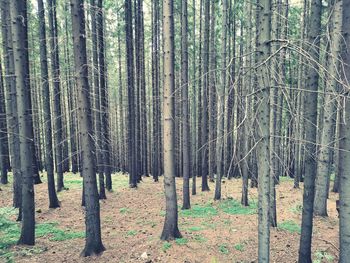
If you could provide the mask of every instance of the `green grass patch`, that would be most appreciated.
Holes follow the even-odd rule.
[[[203,243],[207,242],[208,239],[204,237],[205,236],[199,234],[195,234],[193,237],[194,240],[199,243]]]
[[[229,198],[224,200],[219,204],[219,208],[224,212],[228,214],[235,215],[247,215],[256,214],[257,212],[257,203],[253,201],[250,202],[250,206],[248,206],[246,207],[241,205],[240,202],[232,198]]]
[[[177,238],[176,240],[175,238],[175,243],[178,245],[184,245],[188,243],[188,239],[184,238]]]
[[[288,176],[280,176],[279,179],[280,182],[287,182],[294,181],[294,179]]]
[[[301,214],[302,212],[303,206],[299,204],[296,205],[290,208],[290,211],[296,214]]]
[[[211,229],[216,229],[217,225],[216,223],[209,222],[206,221],[201,223],[204,227]]]
[[[301,233],[301,227],[296,223],[294,221],[288,220],[289,221],[284,221],[278,224],[278,229],[287,231],[291,233]]]
[[[188,230],[189,231],[193,232],[197,232],[205,229],[203,228],[205,227],[197,226],[191,226],[193,227],[189,227]]]
[[[332,262],[334,261],[334,257],[326,252],[327,251],[316,251],[314,257],[314,261],[312,262],[316,263],[327,262]]]
[[[7,262],[11,262],[13,257],[13,253],[9,250],[11,246],[15,245],[19,239],[21,230],[20,228],[20,224],[10,219],[10,217],[18,213],[16,209],[4,207],[0,209],[0,259],[3,259]],[[36,224],[36,230],[35,228],[36,237],[49,237],[49,240],[54,241],[61,241],[78,238],[85,238],[85,232],[74,232],[69,229],[63,230],[58,228],[58,223],[52,222],[50,223],[46,223]],[[32,249],[24,248],[15,253],[20,253],[28,254],[35,253],[37,254],[41,252],[35,248]]]
[[[162,246],[162,251],[165,252],[170,249],[172,245],[171,244],[170,242],[164,242]]]
[[[166,215],[166,211],[162,210],[161,210],[159,214],[161,214],[159,215],[164,217]]]
[[[229,252],[227,244],[220,244],[219,247],[219,252],[226,255],[230,253]]]
[[[130,213],[130,209],[123,207],[124,208],[120,208],[119,211],[121,214],[125,214]]]
[[[242,243],[237,243],[239,244],[235,244],[234,247],[237,251],[241,251],[241,253],[244,249],[244,244]]]
[[[127,188],[129,187],[129,177],[127,175],[120,173],[116,173],[118,174],[112,174],[112,186],[114,189]]]
[[[206,204],[208,205],[194,205],[191,209],[185,210],[180,210],[180,216],[186,217],[199,218],[204,218],[214,216],[218,214],[217,209],[212,206],[211,204]]]
[[[127,236],[135,236],[137,233],[137,231],[135,230],[131,230],[127,232]]]

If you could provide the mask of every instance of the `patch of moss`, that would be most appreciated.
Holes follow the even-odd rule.
[[[180,210],[180,216],[187,217],[198,218],[202,218],[214,216],[218,214],[217,209],[212,206],[211,204],[208,204],[203,206],[199,205],[194,205],[191,209],[185,210]]]
[[[177,238],[176,240],[175,238],[175,243],[179,245],[184,245],[188,243],[188,239],[184,238]]]
[[[171,244],[170,242],[164,242],[162,246],[163,253],[164,252],[165,252],[169,249],[170,249],[172,245]]]
[[[284,221],[278,224],[278,229],[287,231],[291,233],[301,233],[301,228],[298,224],[291,220],[287,220],[289,221]]]
[[[257,203],[253,201],[251,201],[249,206],[246,207],[241,205],[240,202],[232,198],[229,198],[224,200],[219,204],[219,208],[224,212],[228,214],[235,215],[247,215],[256,214],[257,212]]]

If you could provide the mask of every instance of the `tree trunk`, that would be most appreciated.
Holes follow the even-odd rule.
[[[225,100],[226,76],[226,62],[227,50],[226,52],[227,46],[227,29],[228,25],[227,20],[227,0],[223,0],[222,11],[223,15],[222,19],[222,23],[223,27],[221,37],[222,37],[221,50],[222,54],[221,59],[221,73],[220,84],[218,88],[217,110],[218,122],[217,128],[216,157],[216,169],[217,167],[216,180],[215,193],[214,200],[221,200],[221,180],[224,174],[223,171],[223,159],[224,155],[223,152],[224,136],[224,132]]]
[[[127,69],[128,85],[128,113],[129,111],[128,120],[128,155],[129,163],[128,167],[129,177],[129,184],[131,188],[137,187],[136,160],[136,150],[135,146],[136,142],[135,117],[135,103],[134,96],[135,92],[134,83],[134,58],[133,51],[134,53],[133,42],[132,19],[132,7],[131,0],[125,0],[125,27],[126,37],[125,35],[126,43]]]
[[[174,121],[174,77],[174,33],[173,0],[163,0],[163,34],[164,60],[163,64],[164,76],[164,90],[163,113],[164,136],[163,140],[164,162],[164,186],[166,202],[166,213],[164,225],[161,237],[162,240],[170,240],[182,237],[178,228],[178,213],[175,176],[175,166],[174,145],[175,141],[174,132],[175,128]]]
[[[308,43],[313,43],[312,47],[308,51],[312,60],[307,71],[307,79],[305,87],[307,92],[304,95],[305,141],[306,141],[305,150],[305,177],[304,182],[303,205],[301,233],[299,252],[299,262],[304,263],[311,262],[311,245],[312,239],[314,192],[315,188],[316,164],[316,147],[317,125],[317,105],[318,75],[319,47],[319,38],[321,26],[321,19],[322,5],[320,0],[312,0],[311,5],[310,22],[310,26],[307,38]]]
[[[6,116],[5,94],[3,79],[3,74],[1,60],[0,58],[0,174],[1,178],[0,179],[0,183],[3,184],[7,184],[8,182],[8,177],[7,173],[9,168],[9,163],[7,162],[9,154],[8,141],[7,123]]]
[[[104,30],[103,23],[104,25],[103,12],[103,5],[102,0],[98,0],[98,4],[97,6],[98,10],[97,15],[97,22],[98,44],[99,68],[99,78],[100,88],[101,106],[100,104],[101,116],[100,118],[101,122],[101,144],[103,152],[103,170],[106,182],[106,187],[108,191],[112,190],[111,170],[110,149],[110,136],[109,113],[108,90],[106,77],[107,69],[105,59],[105,47]],[[100,185],[102,183],[100,178]]]
[[[15,64],[15,68],[17,99],[17,109],[19,124],[20,152],[19,152],[21,160],[21,173],[23,177],[22,190],[22,224],[21,233],[18,244],[30,245],[34,245],[35,241],[35,210],[33,181],[34,176],[33,169],[33,162],[35,161],[32,154],[34,134],[33,133],[33,125],[31,113],[31,105],[30,82],[28,49],[27,12],[27,4],[25,0],[17,0],[15,1],[10,1],[10,8],[12,28],[13,53]]]
[[[43,111],[45,127],[44,126],[45,134],[45,138],[46,156],[45,156],[48,186],[49,202],[49,207],[54,208],[59,207],[59,202],[56,193],[54,175],[54,162],[52,152],[53,152],[52,143],[52,132],[51,115],[50,100],[48,67],[47,56],[46,36],[45,19],[45,11],[44,7],[43,0],[38,0],[38,6],[39,28],[40,50],[41,71],[41,75],[42,95],[44,99],[43,102]]]
[[[257,109],[256,122],[256,129],[257,146],[256,146],[258,170],[258,189],[259,197],[258,205],[259,209],[258,222],[259,222],[258,227],[259,234],[258,238],[259,242],[258,253],[258,262],[269,262],[270,236],[270,215],[269,211],[270,205],[270,159],[269,142],[270,132],[269,128],[270,110],[269,94],[270,90],[268,66],[266,60],[270,55],[271,25],[271,0],[259,0],[260,10],[260,15],[257,25],[259,29],[259,32],[257,40],[257,61],[259,66],[257,70],[257,83],[260,90],[257,94],[257,97],[259,105]]]
[[[315,185],[315,191],[314,214],[320,216],[327,216],[328,183],[330,175],[329,171],[330,171],[331,146],[334,139],[333,121],[336,116],[336,105],[337,101],[332,94],[336,94],[338,82],[336,78],[337,78],[339,68],[338,57],[340,53],[340,47],[342,39],[341,33],[342,13],[342,0],[336,0],[333,5],[332,15],[333,23],[332,37],[330,47],[331,54],[328,60],[328,69],[330,77],[330,84],[326,85],[326,91],[323,107],[324,111],[322,123],[323,123],[321,138],[319,149],[319,155],[317,161],[317,173]]]
[[[51,61],[52,73],[54,92],[54,103],[55,135],[55,149],[56,161],[57,183],[57,192],[61,191],[64,187],[63,176],[63,162],[62,151],[63,143],[62,132],[63,128],[62,123],[61,97],[60,78],[59,53],[59,47],[57,33],[58,27],[57,29],[56,6],[56,0],[48,0],[49,19],[50,37],[50,45]]]
[[[340,199],[339,208],[339,219],[340,249],[339,262],[344,263],[348,262],[350,257],[350,191],[349,193],[350,185],[350,178],[349,174],[350,168],[350,111],[349,88],[350,68],[349,69],[350,57],[350,53],[349,49],[350,41],[350,0],[343,0],[343,6],[342,35],[345,45],[342,53],[343,71],[344,69],[343,78],[343,92],[345,103],[345,108],[344,112],[345,118],[340,127],[340,134],[339,136],[340,140],[339,144],[340,148],[339,155],[339,201]]]
[[[13,187],[13,205],[17,208],[21,208],[22,196],[22,182],[20,154],[19,129],[18,124],[17,103],[15,70],[14,66],[13,47],[11,29],[10,9],[10,4],[8,0],[3,0],[1,3],[1,13],[2,35],[2,43],[4,54],[5,73],[7,101],[6,106],[7,120],[10,144],[10,150],[12,170],[14,178]],[[21,217],[21,211],[19,214],[19,220]]]
[[[191,143],[190,136],[190,122],[189,113],[188,78],[188,33],[187,35],[188,27],[188,21],[187,0],[182,0],[182,28],[181,38],[182,42],[181,57],[181,80],[182,102],[182,133],[183,145],[182,149],[183,163],[183,204],[182,209],[190,209],[190,184],[189,182],[190,178],[191,152],[190,147]]]
[[[202,55],[203,55],[203,70],[202,74],[203,80],[202,103],[201,108],[202,112],[201,121],[201,150],[202,154],[201,159],[202,191],[209,191],[208,181],[207,176],[208,178],[208,147],[209,149],[208,142],[208,102],[209,80],[208,82],[209,76],[209,40],[210,18],[210,0],[204,0],[204,19],[205,23],[204,28],[204,39]]]
[[[71,0],[71,7],[72,29],[74,52],[75,70],[77,77],[78,113],[81,143],[81,150],[83,182],[84,186],[85,206],[86,241],[82,256],[86,256],[97,255],[103,252],[105,249],[102,243],[101,237],[100,214],[100,210],[96,177],[96,169],[94,153],[95,149],[94,144],[92,139],[93,133],[91,118],[90,89],[88,79],[87,55],[86,50],[86,39],[84,9],[84,4],[83,0]]]

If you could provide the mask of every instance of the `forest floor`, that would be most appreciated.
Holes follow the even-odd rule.
[[[210,183],[211,192],[202,192],[198,188],[198,194],[191,197],[192,210],[179,211],[179,226],[183,238],[170,242],[164,242],[159,239],[163,225],[165,209],[162,179],[159,183],[154,183],[151,178],[144,178],[138,189],[128,189],[128,176],[120,174],[113,175],[114,191],[109,193],[106,200],[101,201],[102,238],[106,250],[101,256],[90,258],[78,257],[84,246],[84,213],[81,205],[81,179],[78,175],[66,174],[65,179],[65,186],[70,189],[58,193],[62,208],[48,209],[47,184],[37,184],[35,194],[36,202],[37,238],[35,247],[15,246],[19,233],[19,226],[15,221],[17,211],[11,208],[12,200],[12,187],[0,185],[0,262],[112,262],[159,262],[190,263],[257,262],[257,189],[249,189],[250,208],[240,207],[241,179],[225,180],[222,186],[223,201],[213,201],[214,184]],[[277,207],[279,227],[271,230],[271,262],[296,262],[300,235],[302,189],[293,189],[292,179],[282,178],[280,184],[277,188]],[[314,218],[313,254],[314,262],[338,262],[338,219],[335,205],[336,195],[331,192],[328,204],[329,218]],[[177,184],[179,209],[182,203],[182,181],[179,177]]]

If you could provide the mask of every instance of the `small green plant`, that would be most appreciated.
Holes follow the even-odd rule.
[[[137,233],[137,231],[133,230],[131,230],[127,232],[127,236],[135,236]]]
[[[170,249],[172,245],[171,244],[170,242],[164,242],[162,248],[163,252],[165,252]]]
[[[240,202],[232,198],[229,198],[224,200],[219,204],[219,208],[224,212],[228,214],[235,215],[247,215],[256,214],[257,212],[257,203],[253,201],[250,202],[250,206],[248,206],[246,207],[241,205]]]
[[[287,182],[295,180],[294,179],[288,176],[280,176],[279,179],[280,182]]]
[[[211,229],[215,229],[217,226],[217,224],[216,223],[208,222],[202,222],[201,224],[207,228]]]
[[[227,244],[220,244],[219,247],[219,252],[226,255],[230,253],[229,252]]]
[[[244,249],[244,244],[243,243],[239,243],[235,245],[234,244],[234,248],[239,251],[243,251]]]
[[[203,235],[197,234],[195,235],[194,236],[194,240],[199,243],[202,243],[207,242],[207,237],[206,239]]]
[[[188,239],[184,238],[177,238],[175,241],[176,244],[180,245],[184,245],[188,243]]]
[[[296,223],[294,221],[288,220],[289,221],[285,221],[281,222],[278,226],[278,229],[287,231],[291,233],[301,233],[301,227]]]
[[[327,251],[317,251],[315,254],[315,258],[313,262],[315,263],[328,262],[332,262],[334,261],[334,257],[326,252]]]
[[[160,210],[160,216],[165,216],[166,215],[166,211],[162,210],[161,212]]]
[[[209,217],[217,215],[218,212],[217,211],[211,204],[208,204],[203,206],[199,205],[194,205],[191,209],[185,210],[180,210],[180,215],[184,217],[201,218]]]
[[[297,214],[301,214],[302,212],[303,206],[299,204],[296,204],[296,205],[290,208],[290,211]]]
[[[189,227],[188,230],[189,231],[193,232],[197,232],[203,230],[204,230],[204,228],[199,226],[191,226],[193,227]]]
[[[130,210],[128,208],[124,207],[122,208],[120,208],[119,211],[121,214],[126,214],[130,212]]]

